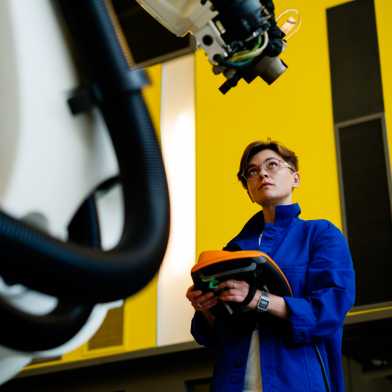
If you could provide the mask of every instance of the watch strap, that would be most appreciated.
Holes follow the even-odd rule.
[[[257,289],[256,285],[250,283],[248,293],[244,300],[242,301],[241,306],[243,308],[245,308],[253,299],[256,293]]]

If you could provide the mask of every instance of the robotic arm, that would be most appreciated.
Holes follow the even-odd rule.
[[[287,68],[286,64],[278,57],[287,44],[285,39],[299,24],[298,13],[291,15],[279,27],[275,18],[273,0],[137,0],[142,7],[168,29],[177,36],[183,36],[189,33],[195,37],[198,46],[202,48],[206,53],[215,73],[223,73],[227,79],[220,88],[223,95],[243,79],[250,84],[258,75],[269,84],[273,83]]]

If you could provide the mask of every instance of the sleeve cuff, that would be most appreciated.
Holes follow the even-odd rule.
[[[313,314],[312,308],[308,301],[302,298],[288,297],[283,297],[288,307],[289,311],[289,318],[288,318],[291,340],[295,344],[306,344],[312,342],[312,336],[310,331],[314,328],[316,321]]]

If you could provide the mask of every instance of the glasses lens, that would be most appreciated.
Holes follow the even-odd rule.
[[[266,170],[270,173],[274,173],[278,171],[281,167],[281,163],[279,160],[275,159],[268,159],[264,164],[265,170]]]
[[[249,168],[246,172],[246,178],[249,179],[257,177],[259,173],[259,168],[251,167],[253,168]]]

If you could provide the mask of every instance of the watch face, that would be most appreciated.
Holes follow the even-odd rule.
[[[265,312],[267,309],[269,304],[269,300],[268,296],[263,293],[262,293],[260,298],[257,304],[257,310],[261,312]]]

